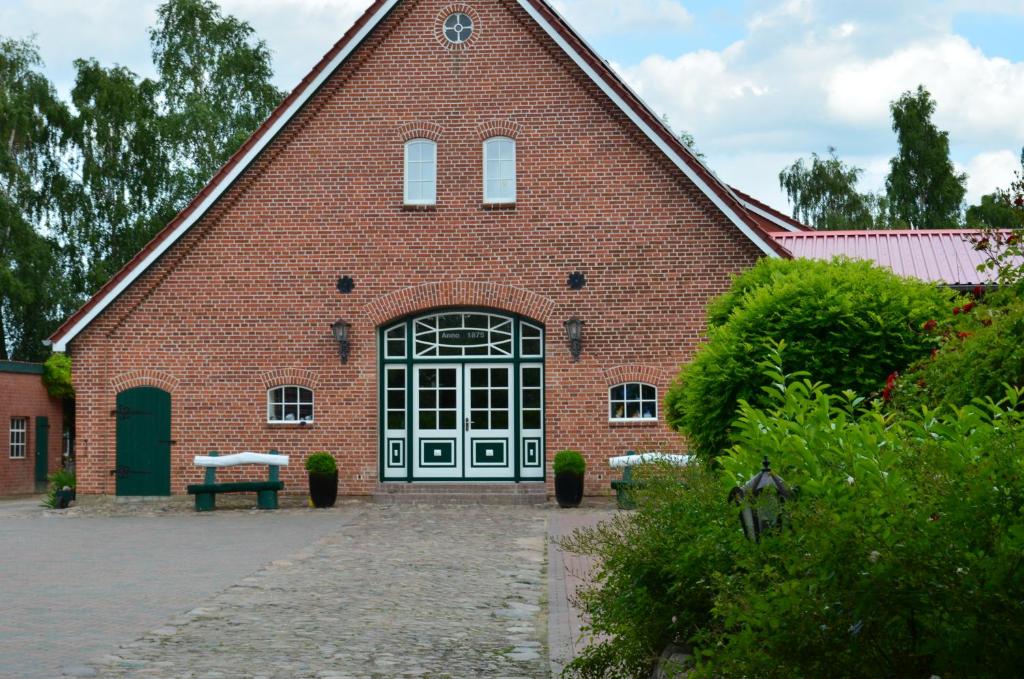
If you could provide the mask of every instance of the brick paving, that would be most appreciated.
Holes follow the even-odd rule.
[[[0,503],[0,539],[9,557],[0,562],[0,582],[5,583],[5,614],[0,617],[0,677],[102,676],[107,677],[483,677],[546,677],[559,670],[580,647],[580,619],[569,601],[589,565],[551,545],[549,538],[612,515],[607,509],[556,510],[550,507],[464,507],[382,506],[353,501],[323,512],[294,507],[275,512],[225,511],[198,516],[180,499],[170,503],[129,506],[89,502],[71,513],[43,512],[26,503]]]

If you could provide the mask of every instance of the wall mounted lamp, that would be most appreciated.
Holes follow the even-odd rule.
[[[582,331],[584,322],[574,316],[566,321],[564,325],[569,342],[570,352],[574,361],[578,361],[582,350]]]
[[[330,326],[335,340],[338,341],[340,358],[342,363],[347,363],[350,352],[351,345],[350,336],[351,324],[343,320],[339,320]]]

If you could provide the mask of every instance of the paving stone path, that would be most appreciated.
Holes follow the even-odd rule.
[[[546,523],[551,511],[542,508],[444,507],[361,505],[347,508],[344,525],[290,557],[276,561],[104,657],[80,668],[80,676],[181,678],[192,677],[315,677],[325,679],[348,677],[547,677],[549,672],[545,607]],[[203,578],[203,561],[192,559],[180,565]]]

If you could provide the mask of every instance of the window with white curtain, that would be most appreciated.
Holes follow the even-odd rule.
[[[313,391],[307,388],[289,385],[278,387],[268,390],[267,409],[267,417],[268,423],[276,424],[287,423],[305,423],[312,422],[314,418],[313,407]]]
[[[436,203],[437,146],[435,142],[427,139],[413,139],[405,144],[405,178],[404,203],[412,205],[432,205]]]
[[[501,137],[494,137],[484,142],[484,203],[514,203],[516,199],[516,148],[515,141],[509,138]]]

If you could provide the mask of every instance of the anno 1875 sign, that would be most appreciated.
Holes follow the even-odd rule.
[[[472,345],[488,342],[488,334],[486,330],[478,329],[463,328],[457,329],[444,330],[440,332],[440,342],[447,345]]]

